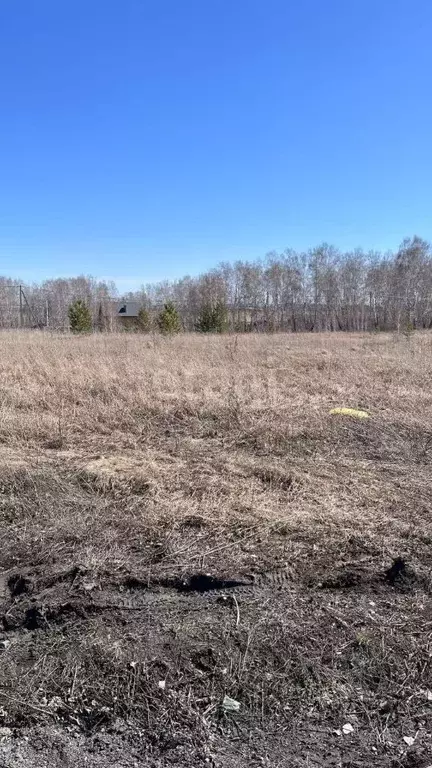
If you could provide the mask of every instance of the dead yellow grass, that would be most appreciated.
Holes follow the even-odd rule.
[[[237,494],[237,504],[257,508],[256,491],[260,481],[248,482],[253,469],[271,465],[271,471],[293,478],[297,506],[301,514],[317,500],[331,511],[343,512],[346,497],[369,504],[388,499],[390,478],[396,469],[401,484],[409,466],[410,482],[420,482],[432,448],[432,335],[422,333],[408,340],[399,336],[326,335],[213,337],[183,336],[171,339],[136,336],[103,336],[77,337],[5,332],[0,338],[0,438],[6,450],[33,455],[33,461],[57,461],[96,478],[144,482],[156,494],[184,494],[188,487],[188,504],[197,505],[203,493],[218,501]],[[367,424],[354,424],[342,416],[330,416],[331,408],[350,407],[368,410],[371,416]],[[258,505],[266,518],[269,494],[277,498],[282,481],[264,483],[266,492]]]
[[[171,339],[137,336],[53,336],[34,333],[5,333],[0,336],[0,433],[5,455],[27,457],[27,468],[56,464],[78,474],[95,488],[147,493],[157,517],[202,514],[217,520],[241,517],[268,522],[282,519],[342,521],[349,527],[375,524],[395,505],[409,520],[428,495],[426,467],[432,454],[432,335],[422,333],[413,338],[363,335],[181,336]],[[335,406],[366,409],[371,417],[365,425],[329,413]]]
[[[273,428],[277,420],[287,430],[324,423],[331,407],[365,407],[375,417],[408,423],[419,419],[423,423],[432,416],[432,395],[428,386],[432,367],[432,336],[422,333],[407,341],[404,337],[347,335],[249,336],[230,337],[182,336],[170,339],[135,336],[105,336],[75,337],[11,332],[0,335],[1,417],[1,436],[5,439],[32,444],[55,436],[60,425],[64,438],[71,440],[76,436],[87,445],[119,430],[121,439],[134,441],[145,433],[146,421],[157,414],[169,417],[218,417],[230,411],[232,419],[254,419]]]

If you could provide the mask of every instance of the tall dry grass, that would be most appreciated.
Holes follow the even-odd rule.
[[[394,526],[412,526],[430,500],[428,473],[432,452],[432,336],[427,333],[412,336],[347,334],[218,336],[183,335],[173,338],[126,335],[61,336],[13,332],[0,335],[0,438],[4,463],[18,462],[29,468],[51,466],[72,473],[102,492],[117,489],[128,507],[145,492],[148,509],[155,518],[175,520],[190,515],[204,515],[215,523],[240,520],[303,525],[337,525],[348,532],[386,527],[390,516]],[[359,407],[370,412],[370,420],[362,423],[328,413],[335,406]]]
[[[120,443],[145,436],[147,427],[169,421],[229,419],[232,427],[261,429],[270,435],[331,428],[327,410],[336,405],[360,406],[370,410],[375,421],[385,424],[396,423],[421,430],[432,424],[432,393],[429,386],[432,370],[432,335],[419,334],[409,339],[395,336],[329,335],[180,336],[172,338],[120,335],[79,337],[10,332],[0,334],[0,438],[10,444],[42,445],[61,429],[64,439],[86,445],[115,437]]]

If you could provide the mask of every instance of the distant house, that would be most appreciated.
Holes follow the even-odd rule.
[[[124,301],[120,302],[116,302],[115,315],[118,319],[121,324],[125,326],[133,326],[136,322],[138,315],[140,306],[138,302],[134,301]]]

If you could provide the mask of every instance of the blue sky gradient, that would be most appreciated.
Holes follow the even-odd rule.
[[[5,0],[0,5],[0,273],[38,280],[48,276],[83,273],[116,279],[122,289],[157,279],[197,273],[223,260],[258,258],[271,249],[306,248],[326,240],[342,248],[394,249],[406,234],[432,238],[431,192],[432,146],[430,126],[432,115],[432,2],[423,0],[181,0]]]

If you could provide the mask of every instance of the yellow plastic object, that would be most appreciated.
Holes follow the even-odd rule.
[[[338,407],[340,408],[335,408],[330,411],[330,415],[347,415],[359,419],[366,419],[370,418],[369,412],[364,411],[346,407]]]

